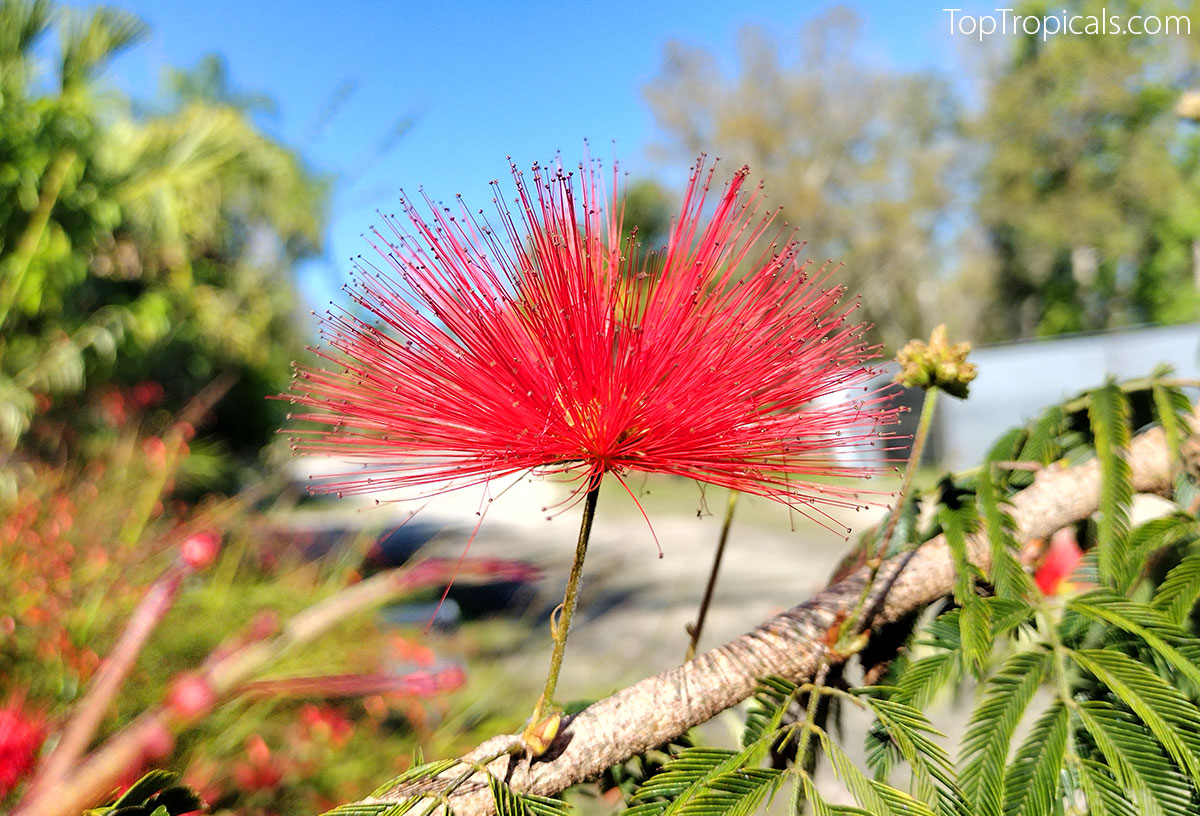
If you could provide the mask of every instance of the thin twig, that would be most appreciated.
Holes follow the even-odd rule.
[[[696,623],[687,627],[689,643],[684,660],[691,660],[695,656],[708,611],[713,597],[716,583],[732,523],[739,500],[740,491],[730,490],[725,516],[719,536],[712,566],[698,612]]]

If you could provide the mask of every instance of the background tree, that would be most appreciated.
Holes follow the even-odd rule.
[[[974,132],[985,157],[979,180],[978,216],[988,236],[993,254],[995,309],[988,310],[988,335],[1007,338],[1193,319],[1200,301],[1195,284],[1200,233],[1200,144],[1194,127],[1182,126],[1176,107],[1181,93],[1195,78],[1195,49],[1200,29],[1187,36],[1059,35],[1044,40],[1035,34],[1011,39],[1011,49],[992,67],[985,91],[985,103]],[[1119,16],[1180,14],[1179,4],[1138,0],[1117,3],[1065,2],[1066,14]],[[1022,11],[1038,15],[1048,12],[1041,4],[1027,4]]]
[[[49,3],[8,0],[0,4],[3,100],[0,110],[0,254],[0,436],[11,452],[25,435],[39,405],[59,404],[42,417],[41,449],[72,443],[77,423],[54,422],[89,401],[102,384],[129,385],[148,380],[163,386],[163,409],[174,412],[217,375],[227,373],[234,390],[218,405],[211,440],[217,450],[244,455],[256,452],[277,424],[279,409],[262,398],[283,388],[300,345],[293,315],[296,304],[288,274],[295,261],[320,251],[326,189],[295,153],[262,132],[248,113],[261,99],[232,90],[221,62],[209,59],[193,74],[177,71],[172,76],[173,97],[165,111],[140,115],[122,95],[100,88],[98,77],[109,60],[144,34],[140,21],[125,12],[54,10]],[[54,26],[61,37],[56,89],[35,84],[35,44]]]
[[[860,24],[852,12],[840,8],[816,18],[795,37],[779,38],[758,27],[741,31],[736,72],[724,72],[712,52],[675,43],[668,45],[661,69],[645,92],[672,155],[693,156],[702,149],[736,165],[748,162],[755,177],[772,178],[768,203],[782,205],[785,218],[809,244],[811,257],[818,261],[830,258],[846,263],[843,279],[851,291],[864,292],[863,319],[876,325],[879,337],[894,347],[923,332],[939,304],[939,288],[950,258],[954,207],[961,187],[954,173],[960,149],[958,105],[946,82],[931,75],[895,73],[869,67],[856,52]]]

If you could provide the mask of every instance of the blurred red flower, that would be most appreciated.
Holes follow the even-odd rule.
[[[404,663],[411,663],[422,668],[430,668],[436,661],[436,655],[432,649],[419,641],[396,634],[389,639],[391,653],[395,658]]]
[[[12,697],[0,710],[0,799],[8,795],[26,776],[34,766],[38,752],[45,736],[45,724],[41,717],[26,711],[22,697]]]
[[[99,392],[97,399],[100,410],[102,421],[108,425],[115,428],[122,426],[125,422],[128,416],[126,401],[124,395],[115,387],[106,387]]]
[[[159,404],[164,398],[164,388],[160,383],[147,380],[135,384],[130,390],[130,396],[139,409],[145,409]]]
[[[825,476],[866,477],[874,471],[852,457],[874,443],[894,415],[879,393],[844,395],[874,374],[865,362],[876,351],[863,340],[864,327],[847,321],[857,304],[843,304],[843,288],[829,284],[831,269],[812,270],[799,260],[800,244],[785,236],[761,242],[776,213],[761,214],[762,190],[746,190],[747,167],[737,171],[715,203],[708,199],[714,171],[697,162],[666,247],[642,257],[635,239],[623,240],[616,166],[612,168],[611,196],[597,162],[580,163],[578,173],[533,165],[531,183],[513,165],[516,216],[495,181],[498,228],[460,203],[456,213],[425,198],[428,216],[402,198],[403,218],[384,217],[385,232],[371,229],[380,263],[359,262],[349,296],[364,312],[326,312],[323,330],[330,370],[299,367],[289,398],[306,409],[293,417],[328,427],[294,432],[297,452],[331,454],[367,463],[365,470],[344,474],[322,489],[344,493],[423,484],[434,492],[536,470],[577,476],[576,497],[608,472],[619,478],[631,471],[679,475],[784,502],[807,516],[824,516],[823,506],[861,506],[858,486],[827,482]]]
[[[304,726],[306,736],[310,739],[328,743],[335,747],[342,747],[351,735],[354,728],[349,719],[337,709],[328,705],[318,706],[310,703],[303,706],[300,711],[300,719]]]
[[[234,780],[242,791],[249,792],[272,790],[278,786],[282,780],[285,772],[284,766],[272,756],[270,749],[260,735],[254,733],[246,742],[246,760],[238,762],[234,767],[232,773]]]
[[[1039,588],[1044,595],[1051,596],[1070,590],[1072,585],[1066,582],[1082,560],[1083,553],[1077,541],[1074,529],[1069,527],[1055,532],[1041,565],[1035,572],[1034,577]]]

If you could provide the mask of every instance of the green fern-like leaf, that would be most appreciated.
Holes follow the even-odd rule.
[[[1066,427],[1066,416],[1062,406],[1054,406],[1043,413],[1031,426],[1027,439],[1019,457],[1022,460],[1048,465],[1062,456],[1063,448],[1061,442],[1061,436]]]
[[[993,624],[990,613],[990,607],[978,595],[969,595],[961,610],[960,621],[963,643],[963,657],[966,664],[976,676],[982,677],[987,668],[988,659],[991,653],[993,642],[992,636]]]
[[[494,776],[489,773],[489,787],[498,816],[568,816],[575,811],[566,803],[560,800],[523,793],[516,791]]]
[[[1027,603],[1037,595],[1031,579],[1017,559],[1019,545],[1015,537],[1015,523],[1011,516],[1002,510],[993,474],[990,468],[985,468],[978,479],[976,493],[979,510],[989,539],[991,558],[991,582],[998,596]]]
[[[976,582],[984,577],[978,566],[970,559],[967,537],[972,534],[978,525],[978,519],[973,504],[963,503],[955,508],[943,502],[938,509],[938,518],[955,562],[956,576],[954,591],[956,600],[961,606],[969,595],[974,595]]]
[[[1200,686],[1200,640],[1178,627],[1160,610],[1112,595],[1104,590],[1098,590],[1073,600],[1070,604],[1071,609],[1095,621],[1138,637],[1163,661],[1180,675],[1186,678],[1196,687]]]
[[[1123,590],[1131,580],[1127,558],[1128,551],[1129,509],[1133,496],[1130,466],[1126,458],[1130,438],[1129,419],[1130,410],[1126,395],[1118,386],[1111,383],[1092,392],[1089,399],[1089,416],[1095,443],[1096,455],[1100,465],[1101,479],[1097,525],[1097,541],[1101,579]]]
[[[725,774],[756,766],[770,744],[770,735],[738,752],[709,748],[688,748],[664,765],[662,770],[646,782],[633,796],[635,804],[625,812],[630,816],[673,816],[680,813],[692,800],[701,795],[712,782]]]
[[[835,774],[850,792],[854,799],[866,812],[880,816],[937,816],[929,806],[906,793],[881,782],[871,779],[865,775],[825,731],[817,730],[823,750]]]
[[[1170,757],[1187,775],[1200,791],[1200,762],[1194,732],[1200,720],[1200,710],[1176,689],[1143,665],[1118,652],[1107,650],[1078,650],[1071,653],[1072,659],[1083,669],[1097,678],[1144,723]],[[1192,737],[1185,741],[1185,732]]]
[[[1151,735],[1129,715],[1102,701],[1082,702],[1076,710],[1081,722],[1095,743],[1108,768],[1140,816],[1187,816],[1194,813],[1192,806],[1192,791],[1187,782]]]
[[[786,778],[783,771],[771,768],[742,768],[712,777],[702,789],[673,812],[683,816],[749,816],[765,801],[771,800]]]
[[[1006,431],[992,444],[984,458],[985,463],[990,463],[1016,460],[1021,454],[1030,436],[1030,429],[1026,427],[1016,427]]]
[[[742,746],[746,747],[762,741],[778,728],[788,707],[796,698],[798,687],[793,683],[782,678],[772,676],[759,680],[753,700],[749,708],[742,736]]]
[[[897,680],[898,691],[897,700],[919,708],[927,706],[941,689],[957,680],[959,676],[960,660],[958,653],[954,651],[943,651],[914,660],[907,664]]]
[[[944,748],[935,741],[932,737],[944,737],[918,709],[887,697],[898,689],[863,688],[854,691],[875,715],[879,728],[874,730],[885,735],[898,754],[913,768],[914,778],[930,780],[933,798],[924,800],[934,805],[942,816],[970,816],[970,811],[963,793],[959,788],[953,763]],[[869,755],[867,763],[878,770],[882,765],[873,764]]]
[[[1163,429],[1172,462],[1178,461],[1182,444],[1190,430],[1191,403],[1186,394],[1178,387],[1163,381],[1173,373],[1169,366],[1160,366],[1151,374],[1151,389],[1156,420]]]
[[[1049,659],[1044,651],[1025,651],[1011,656],[987,682],[982,701],[972,714],[965,734],[960,762],[962,766],[960,784],[974,815],[979,816],[1000,816],[1003,808],[1005,771],[1010,742],[1017,726],[1047,671]]]
[[[1078,764],[1079,772],[1078,779],[1080,788],[1086,798],[1089,816],[1139,816],[1139,812],[1127,797],[1123,787],[1104,764],[1088,759],[1079,759]]]
[[[855,807],[843,805],[831,805],[824,800],[811,778],[806,774],[802,774],[797,790],[798,799],[800,803],[807,801],[812,807],[813,816],[875,816],[869,812]],[[794,808],[792,813],[796,813],[798,809]]]
[[[1153,555],[1167,549],[1183,548],[1200,538],[1200,523],[1195,518],[1182,513],[1175,514],[1150,520],[1136,528],[1130,535],[1129,548],[1129,562],[1138,570],[1151,559]],[[1123,589],[1127,591],[1133,587],[1137,578],[1142,577],[1132,570],[1130,584]]]
[[[961,643],[966,663],[976,674],[982,674],[992,647],[991,624],[987,609],[976,592],[976,582],[985,578],[976,564],[970,559],[968,537],[977,525],[974,504],[964,503],[955,508],[943,503],[939,508],[939,518],[944,535],[955,563],[955,576],[954,597],[961,608],[959,619]]]
[[[152,770],[131,785],[128,790],[110,805],[88,811],[89,816],[178,816],[203,809],[203,802],[199,794],[190,788],[177,782],[178,774],[163,770]]]
[[[400,816],[412,810],[418,800],[412,800],[407,803],[382,802],[378,803],[352,803],[341,805],[325,813],[321,816]]]
[[[1161,610],[1174,624],[1181,625],[1185,622],[1200,596],[1200,552],[1192,552],[1169,572],[1158,589],[1152,603],[1155,608]]]
[[[118,809],[143,803],[155,794],[173,785],[178,778],[178,774],[164,770],[151,770],[131,785],[129,789],[110,806],[114,809]]]
[[[370,796],[374,797],[381,797],[399,786],[425,779],[431,779],[436,777],[459,764],[455,758],[420,764],[410,768],[400,775],[376,789]]]
[[[995,596],[982,599],[984,603],[988,608],[988,616],[992,626],[992,637],[997,638],[1011,635],[1018,629],[1032,626],[1037,611],[1036,607],[1025,601],[1020,601],[1009,598]]]
[[[1003,816],[1038,816],[1051,813],[1063,798],[1059,783],[1066,750],[1069,713],[1061,701],[1056,701],[1043,713],[1017,751],[1005,775]]]

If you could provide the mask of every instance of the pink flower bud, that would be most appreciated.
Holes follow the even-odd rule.
[[[171,687],[166,700],[168,708],[176,715],[186,720],[194,720],[208,713],[216,702],[216,694],[206,680],[193,674],[177,678]]]
[[[180,556],[182,561],[194,570],[201,570],[207,567],[215,560],[220,548],[220,538],[217,534],[210,532],[203,532],[194,534],[185,539],[180,547]]]
[[[142,744],[143,758],[148,761],[155,761],[163,759],[173,750],[175,742],[173,735],[161,723],[155,722],[147,731]]]

